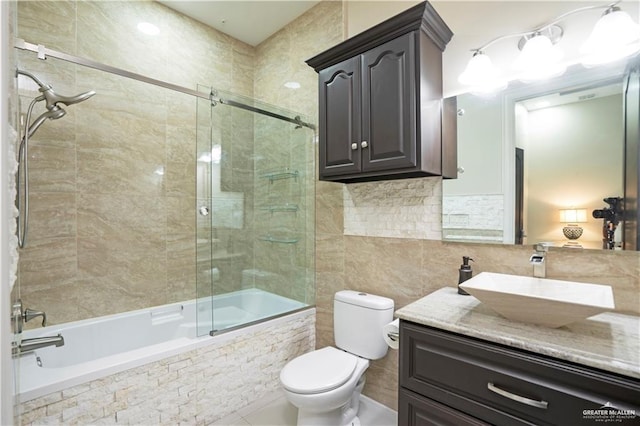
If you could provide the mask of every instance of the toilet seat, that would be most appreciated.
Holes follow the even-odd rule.
[[[358,359],[356,356],[332,347],[326,347],[305,354],[289,362],[282,370],[280,376],[281,382],[286,389],[292,392],[302,394],[312,394],[324,392],[337,388],[347,382],[351,377],[356,367]]]

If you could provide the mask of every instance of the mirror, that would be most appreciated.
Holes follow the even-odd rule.
[[[507,90],[490,97],[465,94],[457,96],[458,114],[458,179],[443,181],[443,240],[452,241],[509,244],[533,244],[542,242],[550,246],[595,249],[622,249],[624,227],[635,228],[635,224],[622,222],[625,172],[625,146],[624,91],[629,62],[609,66],[587,69],[579,65],[572,66],[563,76],[544,82],[526,84],[513,82]]]

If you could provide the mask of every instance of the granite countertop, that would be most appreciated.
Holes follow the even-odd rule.
[[[401,319],[464,335],[473,337],[588,366],[640,379],[640,317],[616,313],[603,313],[575,323],[555,329],[507,320],[473,297],[459,295],[456,288],[445,287],[396,311],[395,316]]]

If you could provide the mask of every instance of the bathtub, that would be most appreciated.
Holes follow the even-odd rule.
[[[257,289],[247,289],[199,301],[194,300],[155,307],[31,330],[24,332],[22,339],[63,334],[65,346],[43,348],[21,356],[19,362],[19,395],[21,403],[44,395],[195,349],[234,338],[239,334],[271,326],[276,322],[289,321],[294,317],[301,314],[309,305]],[[208,334],[208,330],[214,330],[213,337]],[[211,321],[211,306],[215,315]]]

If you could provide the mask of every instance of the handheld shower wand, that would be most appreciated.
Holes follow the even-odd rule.
[[[44,83],[34,75],[24,70],[17,69],[16,74],[24,75],[30,78],[39,86],[39,91],[43,94],[35,99],[39,100],[46,100],[46,108],[50,111],[59,106],[56,104],[60,103],[67,106],[81,102],[93,96],[96,92],[94,90],[86,92],[73,96],[68,96],[60,95],[54,92],[52,86]]]
[[[32,100],[27,110],[24,134],[20,142],[18,158],[17,195],[17,206],[19,211],[18,220],[18,244],[20,248],[23,248],[26,242],[26,236],[28,228],[29,204],[28,165],[28,143],[29,139],[47,119],[53,120],[63,117],[67,112],[57,104],[62,104],[66,106],[81,102],[89,98],[95,94],[95,91],[90,91],[79,94],[75,96],[65,96],[56,94],[53,90],[51,85],[47,85],[34,75],[24,70],[16,69],[16,76],[21,75],[27,76],[31,79],[39,86],[39,90],[42,94]],[[30,123],[32,110],[36,103],[45,100],[47,110]]]

